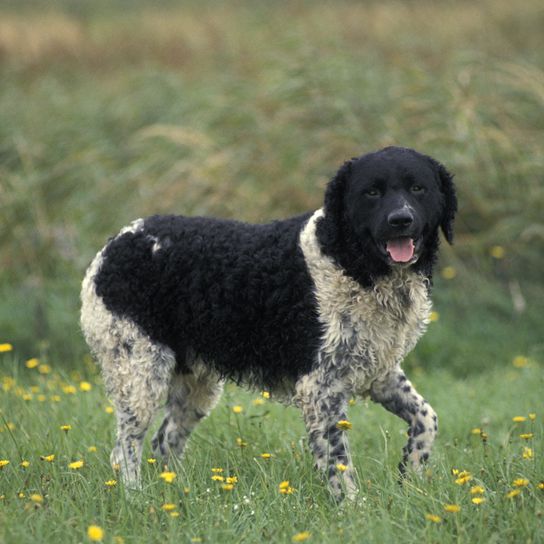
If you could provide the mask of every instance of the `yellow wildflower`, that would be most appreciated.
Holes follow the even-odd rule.
[[[485,502],[487,500],[483,497],[473,497],[471,500],[473,504],[478,505],[479,505]]]
[[[154,458],[148,458],[147,461],[147,463],[152,465],[157,463],[155,462],[158,461]]]
[[[173,472],[165,471],[160,474],[160,478],[161,478],[167,483],[172,483],[176,477],[177,476],[175,472]]]
[[[91,391],[92,387],[91,383],[90,383],[86,381],[81,381],[79,385],[79,387],[82,392],[86,392]]]
[[[270,393],[267,391],[263,391],[261,394],[264,399],[269,399],[270,397]]]
[[[211,467],[211,472],[214,473],[221,473],[225,470],[223,468],[217,467],[213,467],[212,469]]]
[[[528,358],[524,356],[519,355],[513,358],[512,362],[513,366],[517,368],[523,368],[528,366],[529,364],[529,360]]]
[[[117,480],[113,479],[111,479],[104,482],[105,486],[110,487],[110,488],[116,486],[117,484]]]
[[[476,485],[471,487],[470,492],[472,494],[483,494],[485,491],[484,487],[483,487],[479,485]]]
[[[253,400],[252,403],[254,406],[258,406],[263,405],[265,401],[261,398],[257,398]]]
[[[529,413],[528,416],[531,421],[534,421],[536,418],[536,413]]]
[[[308,531],[303,531],[296,534],[292,536],[292,542],[302,542],[307,540],[311,537],[311,533]]]
[[[442,519],[437,515],[428,513],[426,514],[425,515],[425,519],[434,523],[441,523]]]
[[[55,458],[55,454],[49,454],[51,455],[41,456],[40,455],[40,459],[44,461],[51,462],[53,462]]]
[[[439,312],[435,311],[431,311],[429,318],[430,322],[436,322],[439,320],[440,316]]]
[[[59,395],[55,394],[56,395],[52,395],[50,400],[53,402],[59,402],[61,401],[61,397]]]
[[[293,487],[289,485],[289,481],[283,481],[278,485],[280,494],[292,494],[295,490]]]
[[[475,428],[471,429],[471,434],[478,435],[482,432],[481,428]]]
[[[51,372],[51,367],[48,365],[43,363],[38,366],[38,372],[43,375],[48,374]]]
[[[218,481],[222,482],[226,479],[222,476],[217,474],[215,474],[211,476],[211,479],[214,481]]]
[[[336,427],[341,430],[346,431],[352,429],[352,423],[347,420],[341,420],[336,423]]]
[[[441,275],[444,279],[449,280],[453,279],[456,277],[457,273],[456,269],[452,266],[445,266],[441,271]]]
[[[167,512],[170,512],[176,509],[177,508],[176,504],[172,503],[166,503],[161,506],[161,509]]]
[[[102,541],[102,540],[104,536],[104,532],[102,528],[96,525],[92,525],[88,527],[87,532],[88,539],[95,542]]]
[[[527,418],[524,416],[516,416],[512,418],[512,421],[517,423],[521,422],[525,422]]]
[[[236,414],[239,414],[243,412],[243,407],[239,405],[236,405],[232,407],[232,411]]]
[[[9,464],[10,464],[10,461],[8,460],[2,459],[4,460],[0,460],[0,470]]]
[[[233,484],[226,483],[221,486],[223,490],[228,491],[232,491],[234,488],[234,484]]]
[[[234,484],[238,482],[238,478],[235,476],[230,476],[232,477],[227,477],[225,480],[227,484]]]
[[[529,480],[525,478],[518,478],[513,481],[513,486],[516,487],[525,487],[529,485]]]
[[[467,483],[472,480],[472,476],[469,474],[467,473],[461,476],[460,474],[459,476],[455,481],[456,484],[459,485],[463,485]]]
[[[520,438],[525,440],[529,440],[533,438],[534,437],[534,433],[523,433],[519,435]]]
[[[261,458],[265,459],[269,459],[273,456],[272,455],[271,453],[261,453],[260,456]]]
[[[23,460],[22,462],[21,460],[20,466],[25,469],[29,467],[30,466],[30,462],[27,460]]]
[[[340,472],[344,472],[348,469],[347,465],[341,463],[337,463],[336,465],[336,469]]]
[[[489,249],[489,253],[492,258],[499,260],[504,258],[505,254],[505,250],[503,246],[498,245],[494,245]]]
[[[169,513],[170,517],[171,517],[175,518],[180,516],[180,513],[176,511],[173,511]]]
[[[39,494],[33,494],[29,497],[31,501],[36,503],[38,504],[43,502],[43,496]]]
[[[454,504],[445,504],[444,506],[444,510],[449,513],[458,513],[461,509],[460,505]]]
[[[522,458],[528,460],[533,459],[534,455],[533,449],[528,447],[524,447],[522,454]]]
[[[108,414],[113,414],[114,412],[114,408],[111,406],[106,406],[104,409],[104,411]]]
[[[544,490],[544,481],[542,481],[537,484],[538,489],[543,490]]]
[[[244,448],[242,447],[247,447],[248,443],[241,438],[239,436],[237,439],[236,437],[236,442],[239,447]]]
[[[25,366],[30,369],[36,368],[40,364],[38,359],[36,358],[31,358],[25,362]]]
[[[13,350],[13,348],[12,344],[8,343],[1,343],[0,346],[0,353],[9,352]]]
[[[79,460],[68,464],[68,468],[75,470],[77,470],[83,467],[84,466],[84,462],[83,460]]]
[[[19,492],[17,496],[22,499],[22,498],[26,498],[24,497],[26,496],[24,492]]]
[[[65,385],[61,387],[63,388],[62,389],[65,394],[75,394],[77,390],[76,390],[75,386],[71,385]]]
[[[506,498],[510,499],[514,498],[520,494],[521,492],[521,490],[519,489],[515,489],[510,491],[506,494]]]
[[[67,433],[72,428],[71,425],[67,424],[63,425],[61,425],[60,428],[63,431]]]
[[[37,400],[40,402],[44,402],[48,399],[47,398],[44,394],[41,394],[37,396]]]
[[[88,448],[88,452],[93,453],[97,452],[97,447],[95,446],[89,446]]]

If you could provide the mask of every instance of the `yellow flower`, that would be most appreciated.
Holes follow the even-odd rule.
[[[239,436],[237,439],[236,437],[236,442],[239,447],[244,448],[242,447],[247,447],[248,443],[241,438]]]
[[[456,277],[457,273],[456,269],[452,266],[446,266],[441,270],[441,274],[444,279],[449,280],[450,280]]]
[[[356,403],[356,399],[352,398],[350,398],[348,402],[349,406],[354,406]]]
[[[111,479],[104,482],[104,484],[108,487],[113,487],[117,485],[117,480],[113,479]]]
[[[40,402],[45,402],[47,399],[45,395],[41,394],[37,396],[37,400]]]
[[[483,497],[473,497],[471,500],[473,504],[478,505],[483,503],[487,500]]]
[[[459,505],[455,504],[446,504],[444,505],[444,509],[446,512],[453,513],[458,513],[461,509],[461,507]]]
[[[430,323],[431,322],[436,322],[439,320],[440,316],[439,312],[435,311],[432,311],[429,316]]]
[[[154,458],[148,458],[147,461],[147,463],[152,465],[157,463],[155,462],[158,461]]]
[[[0,346],[0,353],[9,352],[13,350],[13,346],[9,343],[1,343]]]
[[[25,469],[29,467],[30,466],[30,462],[27,460],[23,460],[22,462],[21,460],[20,466]]]
[[[525,422],[527,418],[524,416],[516,416],[512,418],[512,421],[517,423],[521,422]]]
[[[91,383],[90,383],[86,381],[81,381],[79,385],[80,390],[84,392],[86,392],[91,391],[92,387]]]
[[[525,487],[529,485],[529,480],[525,478],[518,478],[513,481],[513,486],[516,487]]]
[[[308,531],[303,531],[296,534],[292,536],[292,542],[302,542],[309,539],[311,537],[311,533]]]
[[[292,494],[295,490],[293,487],[289,485],[289,481],[283,481],[278,485],[280,494]]]
[[[522,458],[528,460],[533,459],[534,455],[533,449],[528,447],[524,447],[522,454]]]
[[[542,481],[537,484],[538,489],[543,490],[544,490],[544,481]]]
[[[426,514],[425,515],[425,519],[434,523],[441,523],[442,519],[437,515],[428,513]]]
[[[451,469],[452,475],[456,476],[459,475],[460,472],[459,469],[453,468]]]
[[[89,539],[89,540],[97,542],[102,540],[104,536],[104,532],[102,528],[96,525],[90,525],[87,530],[87,535]]]
[[[536,413],[529,413],[528,416],[531,421],[534,421],[536,418]]]
[[[51,462],[53,462],[55,458],[55,454],[49,454],[51,455],[41,456],[40,455],[40,459],[44,461]]]
[[[222,476],[217,474],[215,474],[211,476],[211,479],[214,481],[220,481],[222,482],[226,479]]]
[[[489,249],[489,253],[492,258],[499,260],[504,258],[505,254],[505,250],[503,246],[498,245],[494,245]]]
[[[48,365],[43,363],[38,366],[38,372],[41,374],[49,374],[51,371],[51,367]]]
[[[71,385],[65,385],[61,387],[63,388],[62,389],[65,394],[75,394],[77,390],[76,390],[75,386]]]
[[[177,476],[175,472],[171,472],[165,471],[160,474],[160,478],[161,478],[167,483],[172,483],[176,477]]]
[[[238,478],[235,476],[230,476],[232,477],[227,477],[225,480],[227,484],[234,484],[238,482]]]
[[[169,513],[170,517],[171,517],[175,518],[180,516],[180,513],[176,511],[173,511]]]
[[[19,492],[17,496],[22,499],[22,498],[26,498],[24,497],[26,496],[24,492]]]
[[[1,469],[8,465],[9,464],[11,463],[9,462],[11,461],[3,459],[5,460],[0,460],[0,469]]]
[[[36,358],[31,358],[25,362],[25,366],[30,369],[36,368],[39,364],[40,364],[38,359]]]
[[[514,498],[520,494],[521,492],[521,490],[519,489],[515,489],[510,491],[506,494],[506,498],[510,499]]]
[[[216,467],[212,467],[214,468],[211,468],[211,472],[214,473],[221,473],[225,470],[222,468]]]
[[[43,496],[39,494],[33,494],[29,497],[32,502],[38,503],[38,504],[43,502]]]
[[[271,453],[261,453],[260,456],[261,458],[265,459],[269,459],[273,456],[272,455]]]
[[[172,503],[166,503],[161,506],[161,509],[167,512],[170,512],[176,509],[177,508],[176,504]]]
[[[253,400],[252,403],[255,406],[259,406],[264,404],[265,400],[261,398],[257,398]]]
[[[519,436],[521,439],[528,440],[532,439],[534,436],[534,434],[532,433],[522,433],[524,434],[520,434]]]
[[[88,452],[93,453],[97,452],[97,447],[95,446],[89,446],[88,448]]]
[[[513,358],[512,362],[513,366],[517,368],[523,368],[528,366],[529,364],[529,360],[528,358],[524,356],[519,355]]]
[[[75,470],[77,470],[83,467],[84,466],[84,462],[83,460],[79,460],[68,464],[68,468]]]
[[[347,420],[341,420],[336,423],[336,427],[341,430],[346,431],[352,429],[352,423]]]
[[[345,472],[348,468],[348,466],[344,464],[340,463],[337,463],[336,465],[336,469],[340,472]]]
[[[236,405],[232,407],[232,411],[236,414],[239,414],[243,412],[243,407],[239,405]]]
[[[478,435],[482,432],[481,428],[475,428],[471,429],[471,434]]]
[[[67,424],[63,425],[61,425],[60,428],[61,430],[66,432],[67,433],[72,428],[71,425]]]
[[[485,488],[479,485],[476,485],[471,487],[470,492],[472,494],[481,494],[485,493]]]
[[[264,399],[269,399],[270,397],[270,393],[267,391],[263,391],[261,394]]]
[[[106,406],[104,409],[104,411],[108,414],[113,414],[114,412],[114,408],[111,406]]]
[[[226,483],[221,486],[223,490],[228,491],[232,491],[234,488],[234,484],[230,484]]]
[[[463,474],[462,476],[460,475],[459,476],[455,481],[456,484],[459,485],[463,485],[467,483],[472,480],[472,476],[468,473],[464,473],[466,474],[460,473]]]

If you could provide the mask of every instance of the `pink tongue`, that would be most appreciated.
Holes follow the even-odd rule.
[[[411,260],[414,254],[414,244],[412,238],[396,238],[398,239],[393,239],[387,242],[386,248],[392,259],[396,262],[407,262]]]

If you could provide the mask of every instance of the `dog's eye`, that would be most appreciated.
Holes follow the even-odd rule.
[[[371,188],[371,189],[366,190],[364,194],[369,197],[374,198],[376,198],[380,196],[380,192],[379,190],[375,188]]]
[[[420,185],[416,184],[413,184],[411,188],[411,192],[416,193],[420,193],[424,192],[424,187]]]

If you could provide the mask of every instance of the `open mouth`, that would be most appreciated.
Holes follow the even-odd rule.
[[[414,262],[417,260],[416,249],[417,241],[409,237],[401,237],[397,238],[391,239],[385,243],[385,249],[390,259],[395,263],[405,264]]]

